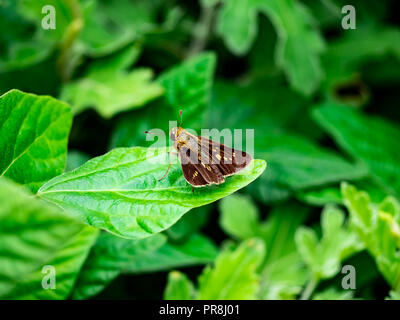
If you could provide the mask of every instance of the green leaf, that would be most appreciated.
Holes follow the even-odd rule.
[[[301,291],[308,278],[308,271],[303,263],[300,255],[295,251],[294,251],[268,263],[263,270],[261,274],[261,281],[259,297],[265,300],[291,300],[296,298],[296,297]]]
[[[320,126],[324,128],[334,139],[337,144],[355,158],[365,163],[369,170],[370,175],[376,180],[385,191],[400,198],[400,169],[398,165],[398,160],[400,157],[400,131],[398,127],[387,120],[374,117],[368,117],[348,107],[330,103],[322,106],[314,110],[313,115]]]
[[[339,291],[334,288],[328,288],[321,292],[316,293],[313,297],[313,300],[350,300],[353,298],[354,292],[350,290],[345,290]]]
[[[162,181],[157,180],[164,175],[168,167],[168,148],[148,148],[136,147],[134,148],[121,148],[115,149],[105,155],[93,159],[74,171],[66,173],[51,180],[39,190],[40,197],[55,203],[86,223],[127,238],[140,239],[162,231],[168,228],[190,209],[210,203],[228,195],[247,185],[259,176],[265,170],[266,164],[263,160],[254,160],[246,169],[231,177],[222,185],[194,189],[184,179],[179,163],[175,163],[171,167],[167,176]]]
[[[300,200],[310,205],[315,206],[323,206],[327,204],[343,204],[343,198],[341,193],[339,183],[334,185],[329,185],[302,190],[296,192],[296,197]],[[373,202],[379,202],[383,200],[386,196],[382,189],[376,181],[372,179],[367,177],[353,182],[356,187],[364,190],[368,192]]]
[[[318,236],[314,230],[308,227],[300,227],[296,232],[295,238],[298,249],[304,261],[308,266],[312,273],[312,278],[317,282],[322,279],[326,279],[331,277],[338,273],[341,262],[363,248],[357,235],[352,231],[348,225],[344,223],[345,219],[344,214],[341,210],[331,205],[327,205],[324,209],[321,216],[322,238],[318,241]]]
[[[49,52],[48,48],[43,47],[43,43],[40,42],[37,36],[36,30],[32,30],[32,25],[29,20],[18,12],[18,9],[13,1],[3,1],[0,10],[0,29],[9,31],[0,35],[0,42],[2,45],[2,49],[0,55],[0,73],[7,72],[16,69],[24,68],[33,64],[38,63],[48,56]]]
[[[391,292],[390,290],[390,296],[384,300],[400,300],[400,292],[397,292],[392,290]]]
[[[308,277],[308,273],[295,245],[295,232],[303,222],[304,223],[309,213],[308,208],[295,203],[287,203],[277,206],[270,212],[266,221],[260,224],[260,232],[267,248],[266,256],[261,273],[261,282],[259,296],[263,299],[293,299],[301,290]]]
[[[316,28],[313,18],[306,7],[300,1],[288,0],[259,0],[260,8],[269,17],[277,32],[278,36],[278,41],[276,51],[276,62],[285,72],[292,87],[305,95],[310,95],[317,89],[323,77],[323,72],[320,60],[320,56],[324,49],[324,43],[323,39]]]
[[[207,115],[209,119],[205,127],[221,129],[225,128],[246,129],[254,129],[254,146],[255,156],[268,162],[269,169],[253,184],[248,187],[252,195],[267,203],[287,199],[292,191],[319,186],[334,182],[338,183],[344,179],[348,180],[359,179],[367,174],[366,167],[358,164],[353,164],[336,153],[321,147],[310,139],[298,134],[299,130],[297,123],[301,121],[314,127],[312,120],[304,116],[305,100],[275,81],[259,81],[247,86],[240,86],[229,83],[220,82],[216,84],[212,102]],[[293,127],[297,128],[297,134],[293,134]],[[245,138],[242,145],[248,145]],[[279,104],[282,108],[275,108]],[[266,86],[269,90],[265,91]]]
[[[219,0],[200,0],[201,5],[205,7],[211,7],[216,5],[221,1]]]
[[[223,38],[227,46],[234,54],[241,55],[247,53],[253,43],[258,31],[257,18],[258,12],[264,12],[270,19],[276,30],[278,37],[278,42],[275,50],[276,64],[284,70],[292,87],[305,95],[309,95],[317,89],[323,77],[323,72],[320,60],[320,56],[324,49],[324,42],[315,26],[313,18],[306,7],[300,1],[286,0],[226,0],[218,15],[216,30],[218,35]]]
[[[251,239],[242,243],[234,250],[227,248],[217,257],[214,267],[206,267],[199,279],[198,293],[197,298],[203,300],[248,300],[255,299],[259,286],[259,277],[256,271],[263,259],[265,248],[262,241],[257,239]]]
[[[68,135],[71,127],[72,115],[69,106],[53,98],[46,96],[40,96],[24,93],[18,90],[11,90],[0,97],[0,176],[6,176],[21,184],[27,185],[34,192],[45,182],[53,177],[62,173],[65,167]]]
[[[205,264],[213,261],[217,255],[218,251],[214,243],[206,237],[199,234],[193,234],[188,238],[179,242],[170,241],[155,251],[145,253],[134,260],[124,269],[124,273],[134,273],[153,272],[167,270],[174,268]]]
[[[63,214],[60,210],[37,199],[14,183],[4,178],[0,178],[0,235],[1,239],[0,248],[0,298],[5,299],[65,299],[71,291],[79,271],[91,247],[97,236],[97,230],[87,227],[75,220]],[[46,266],[54,267],[56,289],[44,289],[42,283],[47,275]]]
[[[111,0],[107,1],[91,1],[85,5],[84,16],[85,24],[79,36],[79,43],[83,48],[84,52],[92,56],[103,56],[111,53],[121,48],[134,40],[139,40],[147,33],[157,28],[156,21],[157,17],[158,1],[153,1],[139,0],[135,1],[123,0]]]
[[[174,110],[177,116],[180,109],[183,111],[186,126],[192,125],[199,116],[198,113],[202,113],[210,102],[212,85],[216,62],[216,57],[214,53],[203,53],[191,58],[180,65],[169,70],[161,75],[158,80],[161,85],[165,88],[165,96],[167,101]]]
[[[326,204],[342,204],[342,199],[341,195],[340,190],[337,186],[326,186],[326,187],[310,189],[306,190],[301,190],[296,194],[297,198],[303,201],[308,204],[315,206],[322,206]]]
[[[76,1],[48,0],[24,1],[18,1],[17,8],[21,15],[31,20],[37,27],[37,32],[41,33],[54,41],[59,41],[65,36],[65,32],[68,26],[74,19],[74,14],[73,10],[80,6]],[[47,5],[50,5],[54,7],[56,12],[56,29],[45,29],[41,27],[42,20],[45,16],[42,12],[42,8]]]
[[[70,102],[73,108],[73,112],[76,114],[90,107],[95,108],[104,118],[109,118],[117,113],[142,106],[148,102],[159,96],[164,92],[161,86],[156,83],[151,82],[153,75],[151,69],[141,68],[128,72],[125,70],[136,57],[137,53],[135,47],[129,47],[117,55],[100,62],[95,62],[89,69],[83,78],[70,82],[64,86],[61,95],[61,99]]]
[[[176,121],[179,116],[179,110],[183,110],[184,125],[186,128],[193,127],[201,128],[201,125],[204,112],[210,102],[211,90],[216,60],[214,53],[204,53],[187,60],[181,64],[172,68],[161,74],[158,80],[165,90],[165,94],[163,98],[147,107],[134,113],[127,114],[120,118],[113,133],[111,147],[127,147],[137,145],[149,145],[147,138],[143,131],[155,128],[162,129],[168,132],[169,128],[169,121]],[[157,113],[157,117],[153,116]]]
[[[121,271],[133,261],[144,255],[156,250],[164,244],[166,239],[160,234],[141,240],[129,240],[117,237],[109,233],[102,233],[87,259],[79,276],[72,295],[72,299],[85,299],[97,294],[102,290],[115,278],[119,275]]]
[[[266,182],[281,188],[288,187],[291,189],[296,190],[318,186],[334,182],[338,182],[344,179],[353,180],[365,176],[367,172],[364,166],[357,164],[353,164],[331,151],[320,147],[307,139],[290,134],[283,134],[271,133],[265,131],[255,136],[255,144],[256,156],[262,158],[268,162],[269,169],[253,187],[258,187],[257,193],[262,200],[268,200],[262,197],[262,193],[264,188],[263,184]]]
[[[224,5],[223,5],[218,14],[217,19],[216,31],[219,36],[223,38],[228,48],[234,53],[238,55],[245,54],[250,48],[257,34],[257,30],[258,28],[256,19],[257,17],[258,2],[253,0],[223,0]]]
[[[383,57],[386,55],[393,54],[400,60],[400,32],[396,29],[388,27],[367,27],[357,27],[357,32],[345,32],[343,36],[332,42],[328,46],[325,54],[323,55],[322,60],[326,74],[325,85],[330,92],[333,86],[339,84],[344,81],[355,76],[363,64],[368,61]]]
[[[221,214],[220,217],[220,224],[225,233],[242,240],[257,236],[259,215],[258,210],[256,206],[249,197],[244,195],[235,194],[223,199],[219,204]]]
[[[194,298],[195,292],[194,286],[192,282],[182,273],[177,271],[171,271],[168,275],[167,285],[164,292],[164,300],[191,300]]]
[[[369,195],[365,192],[359,191],[353,186],[343,183],[342,186],[342,193],[345,204],[350,213],[352,221],[361,240],[367,249],[374,258],[379,270],[386,280],[396,292],[400,289],[400,258],[399,254],[400,242],[400,204],[394,197],[388,197],[379,204],[373,204],[370,199]]]
[[[195,233],[201,229],[207,222],[211,212],[212,205],[207,205],[201,207],[195,208],[186,214],[176,223],[170,228],[165,231],[168,237],[176,241],[179,241],[187,238]]]

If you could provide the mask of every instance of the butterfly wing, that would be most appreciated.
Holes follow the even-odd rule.
[[[190,149],[186,147],[181,147],[178,152],[183,173],[185,178],[191,185],[195,187],[199,187],[212,184],[219,184],[224,182],[224,176],[220,171],[217,166],[211,164],[207,165],[198,160],[199,153],[194,150]]]
[[[232,175],[244,169],[252,160],[251,156],[245,152],[239,150],[233,149],[204,137],[192,136],[192,139],[186,140],[186,143],[178,148],[178,152],[180,159],[182,170],[185,178],[192,186],[197,187],[213,184],[220,184],[225,181],[224,177]]]
[[[212,166],[215,165],[224,177],[232,175],[239,172],[243,169],[252,161],[252,157],[247,153],[243,151],[239,150],[233,149],[224,145],[213,141],[207,138],[203,137],[198,137],[200,141],[201,147],[201,159],[207,159]]]

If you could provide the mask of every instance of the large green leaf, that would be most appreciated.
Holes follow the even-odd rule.
[[[199,278],[199,285],[197,298],[205,300],[241,300],[243,299],[248,300],[255,299],[259,286],[259,277],[256,271],[263,259],[265,248],[262,241],[257,239],[249,239],[241,244],[234,250],[227,248],[218,256],[213,267],[209,266],[204,269],[202,274]]]
[[[138,107],[159,96],[163,93],[162,87],[158,83],[151,82],[153,74],[150,69],[143,68],[139,68],[129,72],[125,70],[136,58],[138,49],[134,47],[129,47],[115,56],[99,61],[93,63],[83,78],[70,82],[64,86],[61,95],[61,99],[70,102],[74,113],[78,113],[90,107],[95,108],[103,117],[108,118],[119,112]]]
[[[53,202],[87,223],[124,237],[137,239],[146,237],[159,232],[171,226],[185,213],[191,209],[210,203],[230,194],[252,182],[265,170],[266,164],[263,160],[255,160],[244,170],[229,178],[223,185],[192,189],[184,178],[179,163],[174,163],[171,167],[167,176],[163,180],[158,181],[164,174],[168,166],[168,148],[149,148],[135,147],[133,148],[121,148],[115,149],[105,155],[93,159],[74,171],[66,173],[53,179],[42,187],[39,191],[40,197]]]
[[[68,137],[72,119],[72,115],[69,106],[53,98],[46,96],[39,96],[24,93],[18,90],[12,90],[0,97],[0,176],[6,176],[21,184],[27,185],[32,191],[36,191],[44,182],[63,172],[65,165]]]
[[[205,264],[213,261],[217,255],[218,251],[214,243],[206,237],[199,234],[194,234],[183,241],[177,242],[169,241],[165,244],[156,250],[151,252],[145,253],[136,259],[131,261],[129,265],[124,269],[124,273],[140,273],[167,270],[174,268]]]
[[[117,237],[109,233],[102,233],[87,259],[79,276],[72,295],[72,299],[85,299],[95,295],[105,288],[105,286],[120,274],[121,270],[142,256],[156,250],[165,243],[165,237],[160,234],[141,240],[129,240]]]
[[[12,182],[0,177],[0,235],[1,239],[0,246],[0,297],[4,299],[65,299],[71,291],[79,271],[87,255],[90,248],[97,236],[97,230],[87,226],[67,216],[56,208],[48,205],[42,201],[35,198]],[[43,271],[46,266],[54,267],[56,289],[44,289],[42,282],[47,273]]]
[[[390,123],[390,121],[374,117],[368,117],[348,107],[331,103],[322,106],[314,110],[313,114],[317,122],[333,137],[340,147],[349,153],[355,158],[363,162],[368,166],[370,174],[381,186],[385,191],[400,198],[400,167],[398,164],[400,157],[400,130],[395,124]]]

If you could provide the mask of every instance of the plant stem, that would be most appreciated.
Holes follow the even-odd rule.
[[[312,277],[310,281],[308,283],[306,287],[302,293],[300,297],[300,300],[309,300],[313,292],[317,286],[318,284],[318,280],[316,277]]]
[[[57,61],[57,65],[59,73],[63,82],[68,81],[71,75],[72,71],[71,65],[73,65],[73,62],[71,62],[73,59],[73,45],[75,41],[78,37],[83,27],[84,23],[80,6],[79,2],[76,0],[67,0],[67,4],[71,11],[73,15],[73,21],[68,25],[65,36],[63,40],[60,45],[60,54]]]
[[[188,57],[192,56],[202,51],[205,47],[207,43],[211,29],[212,24],[215,13],[215,9],[216,5],[212,6],[207,6],[201,5],[201,12],[200,17],[196,24],[194,28],[193,35],[193,39],[187,54]]]

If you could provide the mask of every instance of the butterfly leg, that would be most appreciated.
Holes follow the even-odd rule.
[[[194,195],[194,187],[192,185],[192,192]]]
[[[164,175],[159,179],[157,180],[160,181],[166,177],[167,173],[168,173],[171,166],[170,156],[171,152],[170,150],[168,153],[168,160],[169,162],[168,167]],[[177,153],[176,154],[177,156]]]

